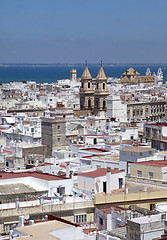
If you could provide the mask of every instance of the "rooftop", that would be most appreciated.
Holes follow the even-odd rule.
[[[167,167],[167,160],[152,160],[150,161],[145,161],[133,163],[131,164],[145,165],[146,166],[161,167]]]
[[[105,168],[101,168],[99,169],[98,169],[94,171],[83,173],[77,175],[79,175],[88,177],[95,178],[103,176],[105,176],[107,172],[107,169]],[[114,174],[119,173],[124,171],[122,170],[118,170],[112,169],[110,170],[111,174]]]
[[[147,123],[146,125],[154,126],[158,126],[162,127],[167,126],[167,123]]]
[[[104,149],[98,148],[86,148],[84,149],[79,149],[81,150],[93,152],[98,152],[96,153],[100,152],[98,153],[103,152],[110,152]]]
[[[129,70],[125,70],[127,71],[123,73],[122,76],[128,76],[135,75],[133,76],[138,75],[139,76],[140,75],[135,69],[131,68],[127,69]]]
[[[6,184],[0,185],[0,195],[13,194],[17,194],[26,193],[24,192],[29,193],[36,192],[36,190],[34,188],[30,187],[29,186],[22,183],[18,183],[16,184]]]
[[[52,175],[47,173],[43,173],[35,171],[33,172],[1,172],[0,175],[0,180],[5,179],[19,178],[30,177],[37,178],[48,181],[62,180],[66,179],[65,177],[61,176]]]
[[[31,225],[23,227],[17,228],[15,229],[22,233],[26,235],[27,236],[19,237],[15,238],[21,240],[27,239],[36,240],[38,239],[43,240],[50,240],[55,239],[59,240],[59,238],[53,235],[51,235],[52,232],[56,230],[65,230],[65,228],[67,228],[72,227],[67,224],[54,220],[52,221],[50,221],[38,223]]]
[[[143,152],[154,151],[154,149],[145,147],[129,147],[127,148],[119,149],[119,151],[136,152]]]

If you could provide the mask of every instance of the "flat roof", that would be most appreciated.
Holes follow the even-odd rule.
[[[105,176],[107,172],[107,169],[105,168],[102,168],[98,169],[94,171],[87,172],[79,174],[78,175],[84,176],[88,177],[95,178],[103,176]],[[120,170],[112,169],[110,170],[111,174],[115,174],[117,173],[124,172],[124,170]]]
[[[134,164],[143,165],[147,166],[160,167],[167,167],[167,160],[152,160],[150,161],[146,161],[131,163]]]
[[[30,172],[1,172],[0,175],[0,180],[5,179],[20,178],[29,177],[38,178],[44,180],[50,181],[61,180],[67,179],[66,177],[53,175],[46,173],[38,172],[36,171],[32,172],[28,171]]]
[[[128,209],[122,207],[116,206],[108,206],[106,207],[102,207],[96,208],[103,212],[107,214],[110,214],[111,212],[111,207],[114,211],[115,212],[120,211],[124,211]]]
[[[22,183],[19,183],[15,184],[6,184],[0,185],[0,196],[10,194],[17,194],[26,193],[37,192],[37,190]]]
[[[119,151],[135,152],[143,152],[154,151],[156,150],[152,148],[142,147],[129,147],[127,148],[119,149]]]
[[[54,239],[59,240],[59,238],[50,234],[52,232],[56,230],[58,230],[73,227],[68,224],[60,222],[60,221],[52,220],[53,221],[42,222],[31,225],[17,228],[15,229],[22,233],[28,236],[18,237],[17,238],[17,239],[22,240],[28,239],[35,240],[39,239],[42,240],[52,240]]]

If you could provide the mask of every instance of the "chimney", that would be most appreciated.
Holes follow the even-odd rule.
[[[16,198],[15,203],[15,208],[18,209],[19,207],[19,200],[20,199]]]
[[[69,178],[70,176],[70,163],[67,163],[66,166],[66,177]]]
[[[30,220],[29,223],[29,225],[33,225],[34,224],[34,220]]]
[[[107,186],[106,193],[111,194],[111,171],[110,173],[111,169],[110,167],[107,167],[106,180],[106,186],[107,184],[106,188]]]
[[[9,235],[9,240],[12,240],[13,238],[13,230],[10,230]]]
[[[19,216],[19,220],[18,227],[23,227],[24,225],[25,220],[24,216]]]
[[[70,176],[68,177],[73,178],[73,171],[70,171]]]

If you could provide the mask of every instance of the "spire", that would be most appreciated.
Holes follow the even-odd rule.
[[[86,65],[83,73],[81,79],[92,79],[92,77],[87,66],[87,60],[86,63],[85,61]]]
[[[101,62],[101,66],[97,76],[96,79],[107,79],[107,78],[105,74],[104,70],[102,66],[102,60]]]

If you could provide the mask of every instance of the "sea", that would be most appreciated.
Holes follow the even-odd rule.
[[[77,65],[1,65],[0,68],[0,83],[18,82],[23,81],[35,81],[38,83],[53,83],[58,81],[56,80],[69,79],[70,77],[70,69],[77,69],[77,76],[79,79],[82,75],[85,66],[76,64]],[[110,64],[103,66],[105,73],[107,77],[120,78],[123,72],[124,73],[129,67],[133,67],[136,70],[142,75],[145,75],[148,65],[123,65],[119,66]],[[149,66],[152,74],[154,71],[156,74],[159,67],[162,69],[164,78],[164,84],[167,80],[167,65],[151,65]],[[93,78],[97,78],[96,77],[100,68],[100,65],[88,65],[89,70]]]

